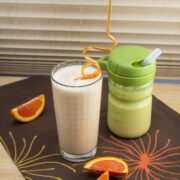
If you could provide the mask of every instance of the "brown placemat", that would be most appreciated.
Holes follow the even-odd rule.
[[[11,156],[14,162],[26,179],[56,179],[60,178],[69,180],[76,179],[81,180],[96,179],[98,176],[82,170],[83,164],[74,164],[64,160],[62,158],[58,153],[58,143],[52,95],[51,86],[49,77],[39,76],[38,77],[34,77],[8,85],[0,87],[0,131],[1,141]],[[164,104],[154,97],[153,98],[152,125],[149,132],[141,138],[130,140],[122,139],[115,136],[110,133],[107,127],[106,118],[107,120],[107,94],[108,90],[107,83],[107,79],[104,79],[103,86],[99,139],[97,156],[115,156],[123,158],[128,162],[130,170],[128,179],[146,180],[155,179],[180,179],[180,116]],[[42,115],[36,120],[30,123],[24,124],[16,122],[9,113],[11,108],[16,106],[42,93],[46,94],[46,106]]]

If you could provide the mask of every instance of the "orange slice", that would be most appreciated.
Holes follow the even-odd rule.
[[[29,122],[37,118],[42,112],[44,108],[45,104],[45,95],[43,94],[40,95],[32,99],[27,102],[12,109],[11,108],[11,113],[15,119],[21,122]]]
[[[115,157],[100,157],[93,159],[89,161],[84,165],[84,169],[97,173],[101,174],[109,170],[110,176],[119,176],[123,177],[127,175],[128,173],[128,166],[122,159]]]
[[[97,180],[109,180],[109,171],[107,171],[103,173]]]

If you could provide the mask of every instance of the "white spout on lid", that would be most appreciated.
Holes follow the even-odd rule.
[[[146,66],[150,64],[154,61],[160,56],[162,52],[161,53],[161,49],[157,48],[151,52],[143,61],[141,64],[142,66]]]

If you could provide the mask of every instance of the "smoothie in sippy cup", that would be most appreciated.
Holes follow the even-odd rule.
[[[121,137],[129,138],[133,138],[141,136],[149,130],[151,122],[152,100],[152,91],[153,83],[156,67],[155,61],[150,64],[146,66],[142,66],[142,61],[149,55],[151,51],[143,47],[137,46],[123,46],[116,48],[108,55],[100,59],[99,62],[100,66],[105,70],[107,70],[109,76],[108,79],[109,86],[108,107],[108,126],[111,131],[115,134]]]

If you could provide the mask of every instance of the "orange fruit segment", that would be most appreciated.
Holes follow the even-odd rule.
[[[109,180],[109,171],[105,171],[97,180]]]
[[[128,173],[128,166],[125,161],[124,162],[121,158],[113,157],[99,157],[94,159],[93,159],[89,161],[84,165],[84,169],[97,173],[101,174],[107,171],[109,171],[110,176],[118,176],[123,177],[127,175]]]
[[[42,112],[44,108],[45,104],[45,95],[43,94],[40,95],[32,99],[27,102],[16,107],[12,109],[11,108],[11,113],[13,117],[17,120],[21,122],[29,122],[37,118]]]

